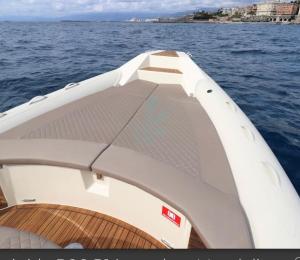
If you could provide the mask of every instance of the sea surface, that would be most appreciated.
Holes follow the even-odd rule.
[[[0,22],[0,111],[4,111],[23,103],[38,95],[43,95],[63,87],[68,83],[83,80],[113,69],[121,65],[144,51],[156,49],[168,49],[179,50],[191,53],[195,62],[220,84],[250,118],[264,137],[278,158],[299,193],[300,193],[300,26],[294,25],[250,24],[160,24],[89,22],[18,23],[6,22]]]

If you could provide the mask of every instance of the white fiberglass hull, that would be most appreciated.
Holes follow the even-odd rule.
[[[188,55],[182,52],[177,52],[177,57],[158,55],[152,55],[161,51],[154,51],[141,54],[116,70],[104,74],[67,87],[45,96],[36,98],[27,103],[0,114],[0,134],[10,130],[30,120],[62,106],[98,92],[112,86],[120,87],[136,79],[144,80],[159,84],[178,84],[182,86],[188,96],[192,96],[196,98],[208,115],[218,134],[228,159],[238,194],[239,199],[248,221],[254,248],[300,248],[300,227],[299,223],[300,209],[300,203],[298,195],[283,169],[271,150],[255,127],[230,97],[202,70],[194,63]],[[139,222],[140,227],[151,232],[151,226]],[[186,243],[182,241],[172,241],[178,248]],[[152,70],[144,70],[141,68],[164,68],[166,71]],[[134,217],[127,215],[126,220],[134,222]],[[72,204],[70,198],[65,204]],[[51,203],[51,198],[48,198],[47,203]],[[160,236],[153,232],[154,237]],[[94,208],[91,204],[88,208]]]

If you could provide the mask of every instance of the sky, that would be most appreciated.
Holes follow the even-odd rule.
[[[81,13],[108,12],[134,12],[138,11],[149,12],[174,12],[190,10],[194,10],[201,7],[210,7],[231,6],[240,5],[251,2],[255,2],[255,0],[0,0],[0,16],[49,16],[47,17],[63,16]]]

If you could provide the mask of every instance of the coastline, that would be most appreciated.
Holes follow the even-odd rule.
[[[242,21],[156,21],[150,23],[166,24],[261,24],[280,25],[300,25],[300,23],[298,22],[293,21],[291,22],[270,22],[264,21],[260,22],[256,21],[250,22],[249,20],[248,22]],[[150,22],[131,22],[134,23],[148,23]]]

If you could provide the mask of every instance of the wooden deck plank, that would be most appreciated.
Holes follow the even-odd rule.
[[[55,219],[57,214],[59,214],[59,210],[57,209],[56,208],[53,212],[53,214],[49,216],[46,220],[40,227],[36,232],[38,235],[47,234],[51,228],[52,225],[55,224],[54,218]]]
[[[73,226],[71,230],[68,235],[68,237],[64,243],[66,245],[72,242],[78,242],[78,239],[77,234],[81,233],[80,232],[80,228],[78,231],[78,227],[82,227],[85,220],[89,216],[82,214],[80,214],[77,218],[73,220],[72,225]]]
[[[122,246],[122,248],[127,249],[129,249],[132,241],[134,239],[135,233],[134,233],[130,231],[129,231],[126,237]]]
[[[94,217],[90,222],[88,226],[86,227],[85,232],[86,230],[86,235],[84,239],[83,240],[82,244],[85,245],[86,248],[91,248],[93,247],[89,246],[90,244],[93,240],[97,240],[96,236],[95,238],[95,233],[96,233],[99,227],[103,221],[103,219],[101,218]]]
[[[67,211],[59,210],[58,214],[55,217],[53,221],[53,223],[50,228],[50,226],[48,227],[50,230],[49,229],[48,236],[50,237],[55,235],[58,229],[62,229],[62,228],[67,220],[71,214],[71,212]]]
[[[8,221],[6,220],[11,218],[16,214],[17,210],[14,206],[13,208],[8,209],[10,210],[5,210],[1,211],[0,221],[0,225],[5,225],[5,222]]]
[[[118,228],[108,248],[112,249],[116,249],[117,247],[118,241],[120,240],[122,233],[124,229],[125,228],[120,227],[122,228]]]
[[[26,223],[23,224],[25,225],[19,228],[24,230],[28,229],[29,232],[30,231],[34,233],[37,233],[38,231],[45,222],[55,213],[55,209],[50,209],[52,208],[47,209],[43,208],[37,208],[37,211],[36,209],[37,214],[31,217],[31,219]]]
[[[6,199],[3,192],[1,188],[0,189],[0,209],[5,208],[8,206]]]
[[[19,223],[18,226],[19,229],[26,228],[28,226],[32,226],[30,225],[34,224],[32,221],[35,217],[40,215],[40,213],[39,209],[34,209],[30,211],[32,212],[32,213],[29,219],[24,219],[24,221]]]
[[[140,239],[140,237],[135,235],[132,240],[130,244],[130,246],[131,250],[133,248],[137,248],[138,247],[138,243]]]
[[[88,238],[89,234],[87,231],[86,231],[90,223],[93,218],[92,216],[88,215],[87,214],[84,220],[80,226],[79,231],[75,232],[73,238],[72,236],[72,240],[77,242],[81,244],[85,247],[87,247],[87,246],[84,242],[87,236]]]
[[[102,220],[101,224],[100,225],[92,238],[91,243],[87,246],[90,248],[97,248],[97,243],[98,245],[99,240],[101,240],[101,235],[103,232],[106,226],[109,222],[105,220]]]
[[[110,245],[114,237],[116,232],[118,231],[116,230],[120,227],[117,225],[112,223],[113,225],[108,234],[103,241],[102,246],[101,244],[101,248],[109,248]]]
[[[139,249],[143,249],[146,241],[144,238],[140,237],[140,238],[138,242],[137,248]]]
[[[153,67],[146,67],[144,68],[139,69],[141,70],[148,71],[159,72],[168,73],[179,74],[183,74],[180,70],[167,68]]]
[[[19,205],[0,212],[0,225],[7,226],[38,234],[50,240],[63,247],[72,242],[77,242],[82,244],[84,248],[94,249],[97,248],[101,249],[116,248],[120,249],[127,248],[137,248],[141,249],[158,248],[165,248],[160,242],[144,232],[122,221],[106,215],[88,210],[65,206],[52,205],[42,204],[38,205]]]
[[[199,236],[198,235],[194,229],[195,228],[192,228],[190,237],[189,244],[188,248],[191,249],[206,249],[206,247]]]
[[[67,220],[71,217],[72,213],[73,212],[67,211],[62,211],[60,210],[59,214],[57,214],[56,218],[52,221],[56,223],[52,225],[51,226],[51,231],[50,229],[48,233],[47,231],[47,238],[50,240],[54,241],[58,241],[59,244],[63,244],[62,241],[63,239],[64,241],[65,236],[68,236],[68,232],[69,232],[67,229],[69,226],[70,228],[69,223]]]
[[[69,213],[68,211],[64,211],[59,209],[55,215],[55,216],[46,228],[45,227],[44,233],[46,234],[46,238],[47,238],[50,240],[52,240],[52,238],[58,230],[59,229],[61,228],[63,223],[64,223],[64,220],[68,217]]]
[[[97,248],[101,248],[102,250],[103,246],[103,245],[105,241],[105,240],[109,234],[114,224],[111,222],[107,221],[105,228],[102,231],[100,236],[99,234],[98,240],[96,246]]]
[[[145,241],[144,247],[142,248],[146,249],[150,249],[151,247],[151,243],[149,241]]]
[[[27,222],[30,221],[30,220],[34,215],[36,211],[36,209],[34,210],[27,210],[25,211],[22,219],[14,225],[17,229],[19,229],[23,226],[26,225]]]
[[[124,229],[120,237],[120,238],[115,247],[117,249],[126,248],[124,247],[123,247],[125,243],[127,237],[130,231],[128,229]]]
[[[15,214],[14,217],[12,217],[6,220],[5,225],[12,227],[16,227],[17,228],[19,224],[26,220],[27,220],[29,212],[30,214],[31,212],[31,211],[27,209],[22,209],[18,211],[18,214]]]
[[[143,237],[143,238],[145,241],[146,243],[146,241],[150,242],[151,245],[153,243],[152,238],[151,236],[147,234],[145,235],[143,235],[141,230],[137,230],[136,233],[138,235],[142,237]]]

